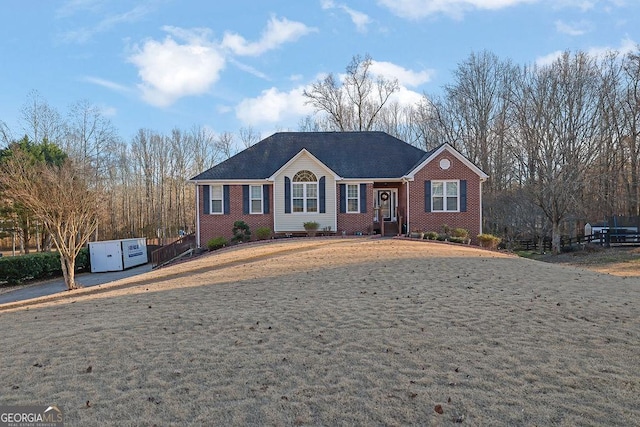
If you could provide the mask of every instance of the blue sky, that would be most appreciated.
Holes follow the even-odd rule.
[[[4,0],[1,4],[0,120],[18,137],[24,133],[20,112],[33,90],[65,116],[71,104],[84,99],[97,106],[113,122],[121,137],[128,141],[141,127],[167,134],[174,126],[186,130],[197,124],[215,133],[236,132],[242,127],[250,127],[264,137],[278,130],[297,130],[300,119],[312,112],[302,96],[303,89],[327,73],[341,74],[354,55],[372,55],[374,73],[400,79],[401,91],[396,95],[399,102],[412,103],[424,93],[436,94],[452,80],[452,71],[473,52],[487,50],[518,64],[547,63],[564,50],[581,50],[599,54],[608,49],[629,53],[640,40],[640,0],[235,0],[231,1],[159,0],[119,1],[95,0]]]

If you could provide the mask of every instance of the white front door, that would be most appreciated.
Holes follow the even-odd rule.
[[[376,189],[376,208],[379,208],[380,215],[384,221],[396,221],[397,195],[397,189]],[[381,218],[375,218],[379,221]]]

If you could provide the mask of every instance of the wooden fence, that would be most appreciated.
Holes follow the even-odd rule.
[[[607,247],[632,246],[640,246],[640,233],[633,231],[625,230],[621,229],[608,232],[596,233],[591,235],[572,237],[561,237],[560,245],[561,249],[569,248],[577,245],[594,244],[601,245]],[[537,239],[528,239],[515,241],[514,250],[540,250],[540,241]],[[547,237],[542,240],[542,251],[551,251],[552,247],[552,239]]]
[[[152,252],[151,257],[152,267],[154,268],[164,264],[169,261],[189,251],[195,249],[196,243],[195,232],[184,236],[172,243],[161,247]]]

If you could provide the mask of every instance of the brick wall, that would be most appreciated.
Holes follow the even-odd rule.
[[[200,245],[205,248],[207,243],[211,238],[222,236],[230,240],[233,236],[232,228],[235,221],[241,220],[246,222],[249,226],[252,233],[252,240],[256,240],[255,231],[261,227],[270,227],[273,231],[273,191],[270,191],[269,203],[270,209],[270,214],[243,214],[243,200],[242,185],[230,185],[230,207],[229,214],[218,214],[212,215],[203,213],[204,204],[203,197],[203,187],[199,185],[198,192],[200,211]]]
[[[409,225],[410,231],[416,230],[442,232],[442,226],[445,224],[452,228],[463,228],[468,230],[473,243],[477,242],[476,236],[480,233],[481,211],[480,177],[454,156],[445,150],[415,175],[415,180],[409,184],[411,190]],[[424,183],[428,180],[467,180],[467,212],[424,212],[425,200]],[[447,158],[451,163],[450,169],[445,170],[440,168],[439,163],[442,158]]]
[[[339,201],[337,204],[337,234],[341,234],[343,232],[348,235],[352,235],[358,232],[365,234],[372,230],[374,214],[374,205],[373,184],[366,184],[366,189],[367,213],[339,213]],[[336,193],[337,195],[338,202],[341,198],[340,185],[337,185]]]
[[[452,228],[466,228],[473,242],[477,242],[476,236],[480,233],[481,213],[480,177],[446,150],[415,175],[415,181],[408,183],[410,191],[409,229],[414,230],[442,232],[442,226],[445,224]],[[273,191],[270,191],[270,214],[243,214],[242,197],[242,185],[230,185],[230,215],[216,215],[206,214],[202,211],[204,206],[202,185],[198,190],[200,211],[200,244],[204,247],[209,239],[220,236],[227,238],[233,237],[232,228],[235,221],[242,220],[249,224],[253,241],[255,237],[255,230],[260,227],[268,227],[273,230],[274,219],[273,215],[274,209]],[[467,212],[424,212],[424,183],[428,180],[467,180]],[[374,213],[374,184],[367,184],[367,213],[340,213],[338,202],[337,227],[336,232],[352,235],[358,232],[367,233],[373,224]],[[388,187],[398,188],[399,215],[403,215],[403,221],[406,221],[406,192],[407,184],[396,185],[390,183]],[[452,167],[443,171],[439,166],[440,159],[444,157],[448,158]],[[337,201],[340,200],[340,186],[336,186]],[[386,188],[382,183],[378,183],[375,188]]]

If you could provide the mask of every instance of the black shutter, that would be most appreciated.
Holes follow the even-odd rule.
[[[360,213],[367,213],[367,205],[366,188],[367,188],[366,184],[360,184]]]
[[[325,196],[326,188],[326,180],[325,176],[324,176],[320,178],[319,183],[319,212],[322,213],[326,213],[326,194]]]
[[[287,213],[291,213],[291,182],[290,178],[285,176],[284,184],[285,188],[284,189],[285,203],[284,212]]]
[[[230,212],[230,190],[229,185],[224,185],[223,188],[223,192],[224,214],[229,214]]]
[[[271,185],[264,184],[263,187],[263,213],[265,214],[269,214],[270,208],[269,199],[270,193],[269,189]]]
[[[346,185],[344,184],[340,184],[339,189],[340,187],[340,213],[345,213],[346,211]]]
[[[466,212],[467,210],[467,181],[465,180],[461,180],[460,183],[460,211],[462,212]]]
[[[210,208],[210,186],[208,185],[204,185],[203,188],[203,213],[205,214],[209,214],[211,213]]]
[[[425,181],[425,192],[424,190],[425,196],[425,212],[431,212],[431,181]]]
[[[249,185],[243,185],[242,187],[243,201],[243,214],[246,215],[250,213],[249,208],[250,201],[249,194]]]

